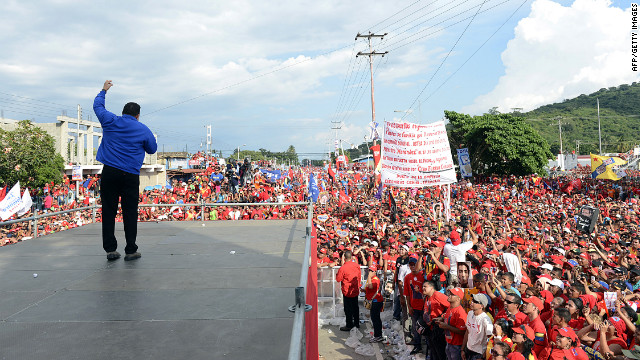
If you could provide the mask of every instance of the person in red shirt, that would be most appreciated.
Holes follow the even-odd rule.
[[[425,297],[423,318],[427,326],[427,340],[429,344],[429,348],[431,359],[436,360],[445,360],[446,358],[445,350],[446,344],[444,331],[437,324],[434,320],[442,316],[450,306],[447,296],[436,290],[436,284],[432,281],[425,281],[422,290]],[[464,297],[464,290],[462,295]]]
[[[519,308],[522,303],[522,299],[516,294],[507,294],[504,301],[505,305],[503,309],[496,315],[496,319],[501,318],[506,318],[512,320],[514,324],[513,326],[514,328],[529,322],[527,315],[519,311]]]
[[[524,303],[523,312],[529,317],[529,325],[534,331],[534,340],[533,338],[534,346],[533,350],[538,359],[546,359],[549,355],[549,345],[546,328],[540,317],[540,312],[544,307],[543,301],[537,297],[532,296],[532,297],[522,299]]]
[[[382,322],[380,317],[380,313],[383,307],[384,301],[383,297],[380,292],[380,279],[376,276],[377,266],[371,265],[369,268],[368,277],[365,286],[365,299],[371,301],[370,316],[374,330],[373,336],[370,340],[370,342],[379,342],[383,341],[382,332]]]
[[[418,269],[418,260],[414,257],[409,257],[409,263],[410,273],[406,275],[403,282],[405,301],[409,306],[409,316],[411,316],[412,322],[412,333],[413,341],[408,345],[414,345],[413,353],[415,354],[421,350],[421,335],[417,332],[417,328],[416,324],[418,319],[423,316],[424,300],[422,290],[424,279],[424,273]]]
[[[447,360],[461,360],[461,355],[462,345],[466,328],[467,313],[461,305],[461,300],[465,294],[463,288],[455,288],[448,290],[448,301],[450,306],[441,318],[434,319],[439,328],[443,330],[446,342],[445,354]]]
[[[348,249],[344,254],[345,263],[341,267],[336,275],[336,281],[341,283],[341,288],[343,295],[343,302],[346,319],[346,325],[340,328],[341,331],[350,331],[354,326],[359,328],[359,314],[358,297],[360,290],[360,278],[361,274],[359,265],[352,260],[352,252]]]

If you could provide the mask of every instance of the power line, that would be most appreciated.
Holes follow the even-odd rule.
[[[422,102],[426,102],[430,98],[446,83],[476,54],[479,50],[483,48],[486,43],[495,36],[498,32],[516,13],[523,5],[530,0],[524,0],[511,14],[484,42],[449,76]]]
[[[263,77],[286,69],[315,59],[321,56],[324,56],[338,51],[346,48],[350,45],[346,45],[341,47],[318,55],[314,57],[310,57],[306,59],[284,66],[275,69],[252,77],[248,79],[234,83],[235,84],[228,85],[213,91],[202,94],[179,102],[147,113],[146,116],[189,102],[221,91],[244,84]]]
[[[76,107],[75,106],[65,105],[47,101],[41,100],[36,99],[28,97],[18,95],[2,92],[0,92],[0,94],[26,99],[39,102],[51,104],[65,107],[66,108],[72,109]]]
[[[488,0],[484,0],[461,34],[440,64],[427,83],[419,94],[409,108],[410,109],[412,108],[429,85],[435,76],[453,51],[462,37],[466,32],[484,4]],[[405,112],[401,120],[403,120],[408,115]]]
[[[466,12],[471,10],[477,6],[474,6],[460,13],[459,13],[431,26],[419,31],[408,37],[398,41],[388,46],[399,44],[401,44],[393,48],[389,51],[392,52],[398,49],[411,44],[422,39],[440,32],[450,27],[458,24],[468,19],[473,19],[477,15],[488,11],[494,8],[504,4],[511,0],[506,0],[483,10],[474,14],[474,15],[466,17],[432,32],[420,37],[405,43],[401,42],[416,36],[425,31],[454,18],[461,15]],[[482,5],[479,6],[482,7]]]

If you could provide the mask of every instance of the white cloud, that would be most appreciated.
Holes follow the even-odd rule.
[[[505,72],[491,92],[477,97],[472,105],[465,107],[461,111],[478,114],[498,105],[500,111],[507,112],[516,107],[532,110],[540,106],[596,91],[601,88],[634,82],[640,79],[640,74],[631,71],[630,34],[630,11],[612,7],[609,0],[577,0],[570,6],[563,6],[549,0],[536,0],[531,7],[531,12],[528,17],[522,19],[515,28],[515,37],[510,41],[502,55]]]

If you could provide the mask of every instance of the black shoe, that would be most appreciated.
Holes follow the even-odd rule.
[[[420,347],[415,347],[410,353],[410,355],[414,355],[421,352],[422,350],[422,348]]]
[[[111,260],[115,260],[120,258],[121,256],[121,254],[116,251],[112,251],[107,253],[107,259],[111,261]]]
[[[353,328],[352,327],[344,326],[342,328],[341,326],[339,330],[342,331],[349,331]]]
[[[127,261],[133,260],[137,259],[141,257],[141,254],[139,252],[135,252],[137,253],[127,254],[125,255],[124,260]]]

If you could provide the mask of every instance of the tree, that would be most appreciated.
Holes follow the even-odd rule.
[[[535,173],[541,174],[545,173],[544,167],[552,157],[548,143],[521,117],[514,116],[510,114],[487,114],[480,116],[471,116],[450,111],[445,111],[445,116],[449,121],[449,134],[452,148],[468,147],[473,171],[480,174],[523,175]]]
[[[30,187],[41,187],[50,182],[61,183],[64,169],[64,161],[61,155],[55,152],[55,139],[40,128],[34,125],[28,120],[19,121],[17,129],[10,131],[0,129],[0,184],[11,185],[19,181],[24,185]]]

